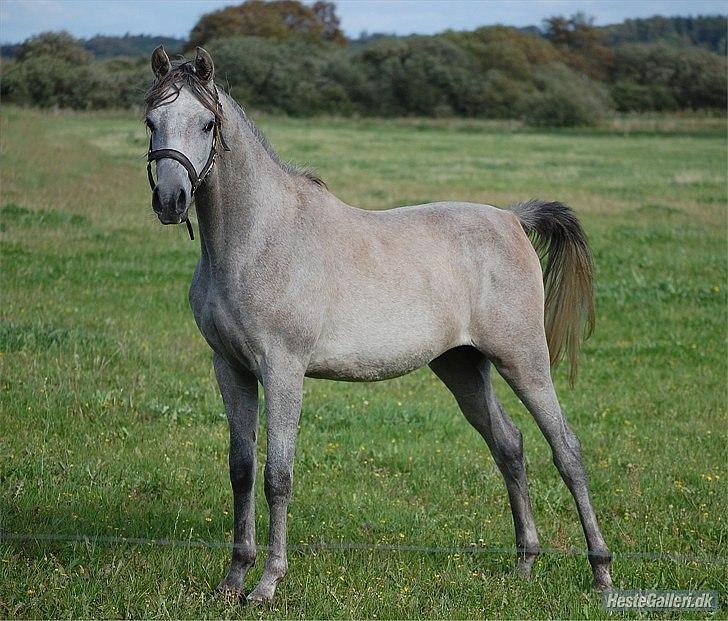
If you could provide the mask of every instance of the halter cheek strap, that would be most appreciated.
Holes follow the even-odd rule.
[[[156,186],[151,169],[152,162],[164,159],[172,159],[177,161],[186,169],[192,188],[192,195],[198,189],[213,166],[217,152],[216,145],[218,135],[214,135],[211,150],[207,160],[199,176],[190,160],[181,152],[177,150],[168,148],[164,149],[152,150],[152,141],[151,137],[147,157],[148,164],[147,165],[148,178],[152,189]]]
[[[230,151],[221,133],[221,110],[222,106],[216,91],[218,112],[213,130],[213,138],[210,153],[206,162],[199,174],[190,160],[184,153],[174,149],[152,149],[152,138],[150,137],[149,147],[147,155],[147,171],[149,183],[152,190],[157,186],[152,172],[152,162],[164,159],[172,159],[178,162],[186,169],[192,188],[191,192],[193,196],[213,167],[217,153],[217,141],[219,137],[224,151]],[[194,231],[188,218],[185,219],[190,239],[194,241]]]

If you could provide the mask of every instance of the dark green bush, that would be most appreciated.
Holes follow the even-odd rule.
[[[725,110],[727,89],[726,74],[726,59],[701,48],[678,48],[665,44],[627,44],[616,49],[613,80],[618,84],[626,82],[652,88],[654,93],[653,99],[660,105],[665,107],[652,107],[651,109],[670,109],[669,102],[674,99],[674,107],[695,109],[706,108],[721,108]]]
[[[371,37],[347,48],[317,36],[240,36],[214,39],[205,44],[215,59],[217,78],[243,105],[293,115],[329,114],[387,116],[456,116],[502,118],[522,117],[533,126],[594,125],[615,107],[621,111],[658,111],[691,108],[726,108],[726,59],[703,48],[662,44],[628,44],[605,51],[603,38],[584,17],[550,21],[549,40],[534,33],[501,26],[485,27],[467,32],[448,32],[433,36]],[[45,107],[99,108],[140,105],[151,77],[148,58],[93,60],[87,49],[67,33],[45,33],[29,39],[17,48],[17,59],[3,62],[0,96],[4,102]],[[264,29],[282,26],[279,17],[289,10],[302,17],[318,10],[316,28],[336,26],[333,5],[324,2],[301,8],[295,0],[285,0],[274,5],[248,1],[244,11],[273,11],[272,22],[247,24]]]
[[[132,107],[140,104],[150,79],[149,69],[146,62],[125,60],[120,59],[95,63],[78,64],[69,62],[55,56],[40,55],[21,61],[3,62],[3,75],[0,84],[0,96],[3,100],[22,105],[35,105],[41,107],[55,107],[81,109],[93,109],[117,107]]]
[[[21,105],[39,105],[38,102],[34,102],[30,97],[27,80],[25,78],[24,64],[14,60],[2,60],[2,77],[0,80],[0,100]]]
[[[677,103],[673,95],[667,87],[656,85],[647,85],[639,84],[630,80],[623,80],[615,84],[610,91],[617,110],[624,112],[635,111],[639,112],[652,111],[668,111],[677,109]]]
[[[352,75],[347,63],[350,53],[335,46],[322,46],[294,39],[277,42],[256,37],[235,37],[210,42],[208,49],[215,59],[217,76],[221,83],[229,86],[232,95],[243,104],[293,115],[308,115],[320,112],[348,114],[353,110],[347,86],[356,83],[356,76]]]
[[[76,65],[57,57],[44,55],[30,58],[22,62],[14,62],[3,76],[2,85],[2,94],[3,100],[26,105],[30,104],[42,107],[62,107],[81,108],[85,107],[86,95],[90,82],[89,78],[90,72],[89,65]]]
[[[15,61],[4,63],[0,94],[5,101],[27,105],[36,105],[42,107],[85,107],[85,94],[89,84],[91,56],[72,36],[65,32],[47,32],[30,38],[22,44]]]
[[[577,73],[562,64],[553,64],[545,67],[534,76],[538,91],[523,103],[524,121],[530,126],[551,127],[592,126],[597,124],[613,110],[613,103],[605,87],[582,74]]]
[[[133,60],[129,59],[118,58],[110,60],[98,62],[91,65],[90,86],[87,98],[87,107],[94,109],[118,107],[133,107],[139,105],[150,82],[150,70],[146,59]]]
[[[490,79],[474,57],[447,37],[412,37],[405,39],[381,39],[352,57],[352,63],[364,74],[368,87],[353,100],[361,103],[361,113],[385,116],[416,114],[430,116],[455,115],[468,116],[500,116],[500,110],[492,113],[494,74]]]
[[[520,112],[535,91],[533,84],[529,82],[516,81],[503,72],[494,69],[487,72],[483,90],[483,108],[487,117],[492,118],[512,118],[520,116]]]

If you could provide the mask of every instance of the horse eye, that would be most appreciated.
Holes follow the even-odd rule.
[[[144,120],[146,125],[152,133],[153,132],[155,131],[155,126],[153,122],[148,118]]]
[[[214,120],[209,122],[204,126],[203,131],[206,132],[210,132],[214,128],[215,124]]]

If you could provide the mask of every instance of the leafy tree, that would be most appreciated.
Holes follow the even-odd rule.
[[[274,0],[267,2],[260,0],[248,0],[242,4],[228,7],[203,15],[190,32],[190,46],[202,45],[213,39],[244,35],[281,40],[293,37],[312,42],[328,41],[342,46],[347,42],[339,27],[339,22],[333,3],[320,1],[311,6],[303,4],[297,0]]]
[[[340,21],[336,13],[336,8],[333,2],[319,0],[312,5],[312,9],[322,27],[322,35],[325,40],[341,45],[346,45],[346,40],[340,28]]]
[[[71,63],[86,64],[91,61],[91,54],[71,35],[65,31],[58,32],[45,32],[29,38],[20,46],[16,57],[18,61],[22,62],[29,59],[44,56],[53,57],[60,61]]]
[[[537,36],[504,26],[490,26],[479,28],[473,31],[457,32],[450,31],[436,36],[448,39],[476,58],[483,70],[497,69],[515,76],[529,77],[533,66],[553,62],[564,62],[563,54],[548,41]]]
[[[577,13],[568,19],[561,16],[550,17],[544,21],[546,38],[558,48],[566,53],[565,60],[567,64],[597,80],[605,79],[611,68],[613,61],[613,52],[605,43],[603,33],[593,25],[593,20],[582,13]]]

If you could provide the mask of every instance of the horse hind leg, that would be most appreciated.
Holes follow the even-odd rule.
[[[522,435],[497,400],[490,383],[490,362],[474,348],[462,347],[448,351],[430,363],[430,367],[454,395],[465,417],[485,440],[505,481],[511,508],[515,530],[517,550],[517,571],[529,577],[533,563],[539,552],[538,537],[532,511],[523,456]]]
[[[504,377],[533,416],[552,449],[553,461],[575,501],[587,543],[589,558],[593,573],[595,589],[611,588],[612,583],[610,574],[611,556],[601,533],[589,494],[587,477],[582,459],[579,440],[569,426],[561,409],[551,377],[548,348],[545,335],[523,338],[520,343],[510,343],[509,352],[497,361],[496,365],[500,374]]]

